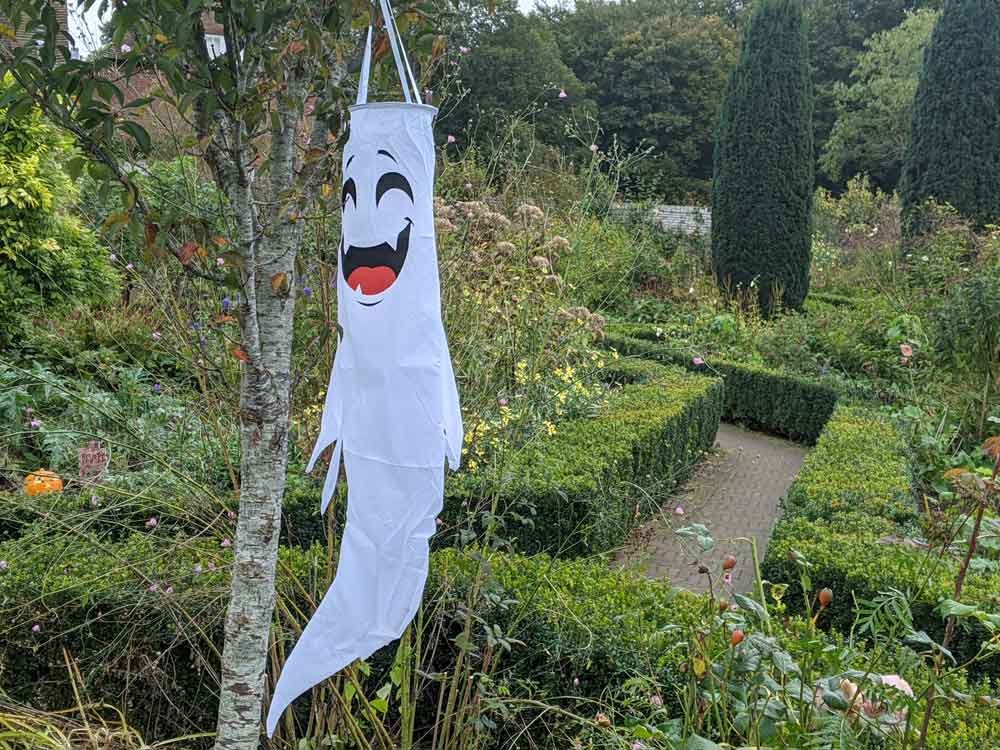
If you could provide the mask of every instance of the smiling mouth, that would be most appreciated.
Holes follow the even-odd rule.
[[[341,267],[343,276],[349,287],[365,296],[381,294],[390,288],[396,281],[402,269],[408,250],[412,221],[407,217],[403,230],[398,234],[395,247],[386,242],[374,246],[364,247],[348,245],[341,255]]]

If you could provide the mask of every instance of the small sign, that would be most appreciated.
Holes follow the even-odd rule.
[[[102,446],[99,441],[90,441],[86,447],[79,449],[78,455],[79,463],[79,475],[82,480],[96,481],[102,477],[109,464],[109,452],[107,448]]]

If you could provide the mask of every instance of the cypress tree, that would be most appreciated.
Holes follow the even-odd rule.
[[[808,294],[811,245],[814,174],[812,112],[812,87],[809,64],[807,34],[801,0],[760,0],[748,23],[740,59],[732,73],[722,109],[716,144],[712,201],[712,237],[713,269],[720,288],[730,293],[746,293],[754,284],[762,311],[768,315],[778,299],[785,308],[799,309]]]
[[[915,99],[910,137],[904,159],[901,187],[904,231],[910,236],[920,233],[919,207],[928,200],[949,204],[978,226],[1000,222],[1000,0],[948,0],[925,53],[922,71]]]

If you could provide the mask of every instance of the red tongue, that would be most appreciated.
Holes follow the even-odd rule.
[[[355,290],[360,288],[361,294],[370,295],[381,293],[390,287],[396,279],[396,273],[388,266],[368,267],[362,266],[352,271],[347,280],[348,286]]]

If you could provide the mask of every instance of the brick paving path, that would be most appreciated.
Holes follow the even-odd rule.
[[[637,566],[653,578],[666,577],[677,586],[698,591],[708,590],[708,576],[698,573],[699,564],[709,566],[717,592],[721,583],[721,561],[724,554],[732,552],[739,562],[733,571],[731,588],[740,593],[750,592],[754,585],[749,542],[726,541],[738,537],[756,537],[761,560],[779,512],[778,502],[786,493],[803,462],[807,449],[795,443],[728,424],[722,424],[717,436],[716,449],[677,495],[662,508],[660,513],[634,532],[615,560],[617,566]],[[672,530],[699,522],[706,525],[717,543],[707,554],[693,540],[677,536]],[[683,516],[674,512],[678,505],[684,509]]]

